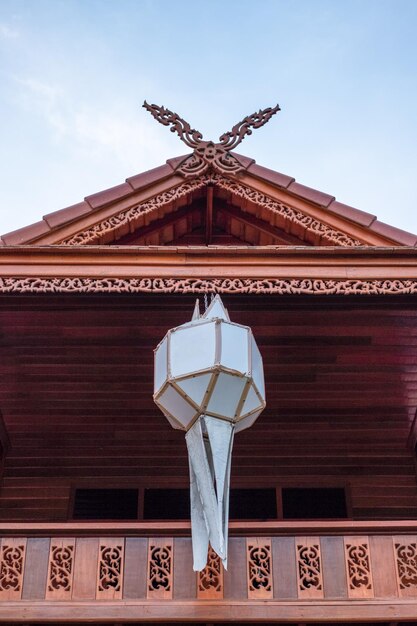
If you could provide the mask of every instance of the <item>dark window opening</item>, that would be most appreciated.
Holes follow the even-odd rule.
[[[76,489],[74,498],[73,519],[84,520],[130,520],[137,519],[138,515],[138,489]]]
[[[144,489],[144,499],[143,516],[145,520],[186,520],[190,518],[190,504],[189,489],[180,488],[176,489],[151,489]]]
[[[231,520],[264,520],[277,518],[277,513],[276,490],[273,488],[253,488],[249,489],[241,488],[231,489],[230,496],[230,511],[229,516]]]
[[[282,488],[283,519],[330,519],[347,518],[347,513],[345,491],[343,488]]]
[[[231,489],[230,496],[230,512],[229,516],[231,520],[254,520],[277,519],[276,491],[273,487],[268,489]],[[189,489],[144,489],[144,520],[184,520],[190,518],[190,504]]]

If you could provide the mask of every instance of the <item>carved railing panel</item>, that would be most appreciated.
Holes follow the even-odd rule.
[[[20,599],[22,595],[26,545],[26,539],[14,538],[6,538],[1,541],[0,554],[0,599],[5,600],[16,600]]]
[[[345,537],[344,542],[347,585],[348,597],[353,599],[358,598],[369,598],[373,597],[373,585],[368,537]]]
[[[48,567],[48,575],[46,589],[46,599],[68,599],[72,597],[75,550],[75,539],[58,539],[51,540]]]
[[[148,548],[148,566],[147,589],[147,598],[152,599],[157,598],[172,599],[173,591],[173,539],[149,539]]]
[[[207,563],[205,569],[197,574],[197,598],[204,599],[222,599],[224,591],[223,580],[223,566],[220,558],[210,546],[209,549]]]
[[[123,590],[123,577],[124,545],[125,543],[124,538],[113,539],[100,539],[99,545],[96,598],[101,599],[118,599],[122,598]]]
[[[338,535],[337,526],[331,535],[316,536],[238,537],[232,537],[227,573],[223,568],[217,555],[210,549],[207,567],[197,575],[193,570],[191,556],[178,550],[176,538],[174,560],[174,539],[165,537],[151,538],[140,537],[140,548],[130,552],[128,568],[125,562],[125,537],[101,537],[96,536],[36,538],[2,538],[0,545],[0,602],[42,602],[49,606],[75,602],[78,606],[93,602],[105,607],[107,602],[147,602],[154,607],[160,601],[191,602],[208,601],[217,606],[223,603],[251,601],[293,603],[302,602],[303,607],[310,601],[317,606],[343,600],[344,604],[375,606],[379,603],[415,603],[417,615],[417,535],[395,535],[378,531],[365,536],[358,534]]]
[[[320,598],[324,598],[323,577],[320,541],[318,537],[311,538],[305,537],[296,539],[296,560],[298,595],[299,599]]]
[[[394,553],[396,564],[397,583],[398,587],[399,595],[403,597],[412,596],[417,596],[417,537],[393,537],[394,549]]]
[[[249,599],[267,599],[273,597],[272,555],[271,544],[271,540],[262,538],[248,538],[246,542],[247,554],[247,564],[248,596]]]

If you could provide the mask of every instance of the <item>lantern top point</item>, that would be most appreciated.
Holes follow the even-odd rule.
[[[222,319],[226,321],[230,322],[230,318],[227,310],[224,306],[219,294],[217,294],[212,300],[210,304],[204,313],[202,317],[205,319]]]

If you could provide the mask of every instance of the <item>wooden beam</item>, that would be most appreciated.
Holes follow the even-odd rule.
[[[107,536],[134,536],[138,537],[159,536],[190,536],[191,530],[191,525],[189,521],[178,521],[172,520],[153,522],[146,521],[112,522],[80,522],[76,521],[64,522],[0,522],[0,537],[37,537],[41,536],[60,537],[73,536],[88,537]],[[400,521],[358,521],[346,519],[342,521],[278,521],[258,522],[230,521],[229,526],[230,536],[290,536],[299,535],[318,536],[323,535],[330,536],[371,534],[376,535],[417,535],[417,521],[412,520]]]
[[[201,210],[202,208],[200,204],[192,206],[192,208],[187,206],[168,214],[163,217],[152,222],[149,225],[141,227],[135,231],[111,243],[110,246],[130,245],[133,242],[137,241],[153,234],[175,223],[183,218],[191,215]]]
[[[214,188],[210,184],[207,188],[206,207],[206,245],[210,245],[212,240],[213,211],[213,198]]]
[[[103,601],[15,601],[2,601],[0,608],[1,619],[15,623],[38,621],[45,623],[56,623],[61,620],[71,624],[84,620],[90,623],[107,622],[114,620],[121,622],[136,622],[139,616],[146,616],[146,622],[154,622],[171,620],[212,622],[219,621],[230,621],[242,623],[257,621],[285,621],[298,623],[301,616],[308,622],[313,621],[325,622],[332,624],[342,621],[392,621],[393,617],[399,621],[414,620],[417,613],[417,603],[415,599],[405,600],[341,601],[311,601],[307,602],[287,601],[238,601],[234,600],[220,601],[158,601],[143,600]]]
[[[260,219],[253,215],[227,203],[217,203],[216,201],[215,208],[217,211],[221,211],[235,219],[237,221],[247,226],[251,226],[261,232],[271,236],[276,240],[278,244],[285,245],[311,246],[312,244],[308,243],[285,232]]]
[[[361,280],[366,279],[389,280],[417,280],[417,249],[395,247],[385,248],[302,247],[292,248],[283,247],[241,246],[210,247],[200,246],[129,246],[123,247],[103,246],[85,247],[55,246],[43,247],[20,246],[16,247],[0,247],[0,280],[10,277],[29,278],[56,277],[127,278],[150,277],[157,278],[161,277],[178,278],[189,277],[248,278],[265,279],[272,278]]]

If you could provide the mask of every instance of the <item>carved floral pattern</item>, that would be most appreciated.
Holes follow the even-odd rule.
[[[174,188],[157,195],[150,199],[140,204],[125,210],[96,224],[90,228],[65,239],[61,241],[59,245],[88,245],[100,243],[104,237],[119,228],[126,225],[135,224],[140,218],[153,212],[157,213],[159,209],[166,205],[185,197],[191,193],[205,187],[208,183],[207,177],[186,182]]]
[[[175,171],[185,177],[195,176],[210,170],[214,170],[224,173],[240,173],[244,168],[238,159],[230,152],[248,135],[252,135],[252,128],[258,128],[267,123],[272,116],[280,110],[279,105],[261,110],[245,117],[242,121],[233,126],[232,130],[223,134],[219,139],[219,144],[212,141],[204,141],[201,132],[191,128],[190,124],[178,115],[165,107],[154,104],[150,105],[145,101],[143,105],[159,123],[170,127],[171,132],[176,132],[182,141],[189,147],[193,149],[193,154],[184,158],[179,164]]]
[[[120,278],[106,277],[102,278],[56,277],[28,278],[10,277],[0,279],[0,293],[166,293],[228,293],[294,295],[401,295],[417,293],[417,280],[372,280],[350,279],[346,280],[332,279],[273,279],[218,278],[212,279],[186,278]]]
[[[411,543],[405,544],[395,543],[396,557],[399,585],[400,589],[405,589],[413,587],[417,587],[417,543]]]
[[[54,591],[63,590],[61,591],[71,592],[73,569],[74,549],[74,545],[52,545],[50,555],[49,575],[48,584],[48,591],[53,593]]]
[[[23,573],[25,550],[25,545],[21,545],[17,544],[13,545],[8,545],[7,543],[2,545],[1,550],[0,573],[0,592],[11,591],[21,594],[22,586]]]
[[[372,583],[370,567],[369,548],[367,543],[362,543],[358,545],[346,544],[346,553],[347,563],[348,581],[349,589],[352,590],[365,589],[370,590],[372,587]]]
[[[272,595],[272,576],[271,547],[269,542],[261,543],[259,540],[254,544],[247,542],[248,576],[248,593],[249,597],[263,596],[264,592],[268,592]]]
[[[154,545],[150,544],[149,549],[148,592],[152,593],[153,592],[162,591],[171,592],[172,588],[172,545]]]
[[[297,559],[298,577],[299,591],[312,590],[322,591],[322,576],[321,567],[320,548],[319,544],[313,544],[309,545],[297,544]]]
[[[302,229],[311,233],[315,238],[319,237],[320,243],[326,245],[335,245],[345,247],[365,245],[360,241],[302,212],[249,187],[239,182],[217,174],[206,174],[188,181],[174,188],[157,195],[150,199],[104,220],[85,230],[62,240],[59,245],[86,245],[99,244],[109,240],[117,239],[113,233],[124,226],[133,232],[141,218],[152,213],[158,214],[159,209],[211,184],[216,185],[232,194],[257,205],[288,222],[292,222]]]
[[[122,561],[123,549],[123,545],[112,546],[100,545],[100,552],[98,590],[100,592],[109,590],[120,591],[121,587]]]
[[[214,551],[211,546],[209,548],[206,568],[198,573],[198,590],[197,588],[198,597],[204,598],[205,597],[223,597],[223,572],[221,559]]]
[[[273,214],[281,216],[287,221],[291,222],[320,237],[321,243],[328,245],[335,245],[348,247],[365,245],[360,240],[353,238],[346,234],[302,212],[249,187],[237,181],[216,175],[215,182],[219,187],[228,191],[234,195],[244,199],[266,209]]]

